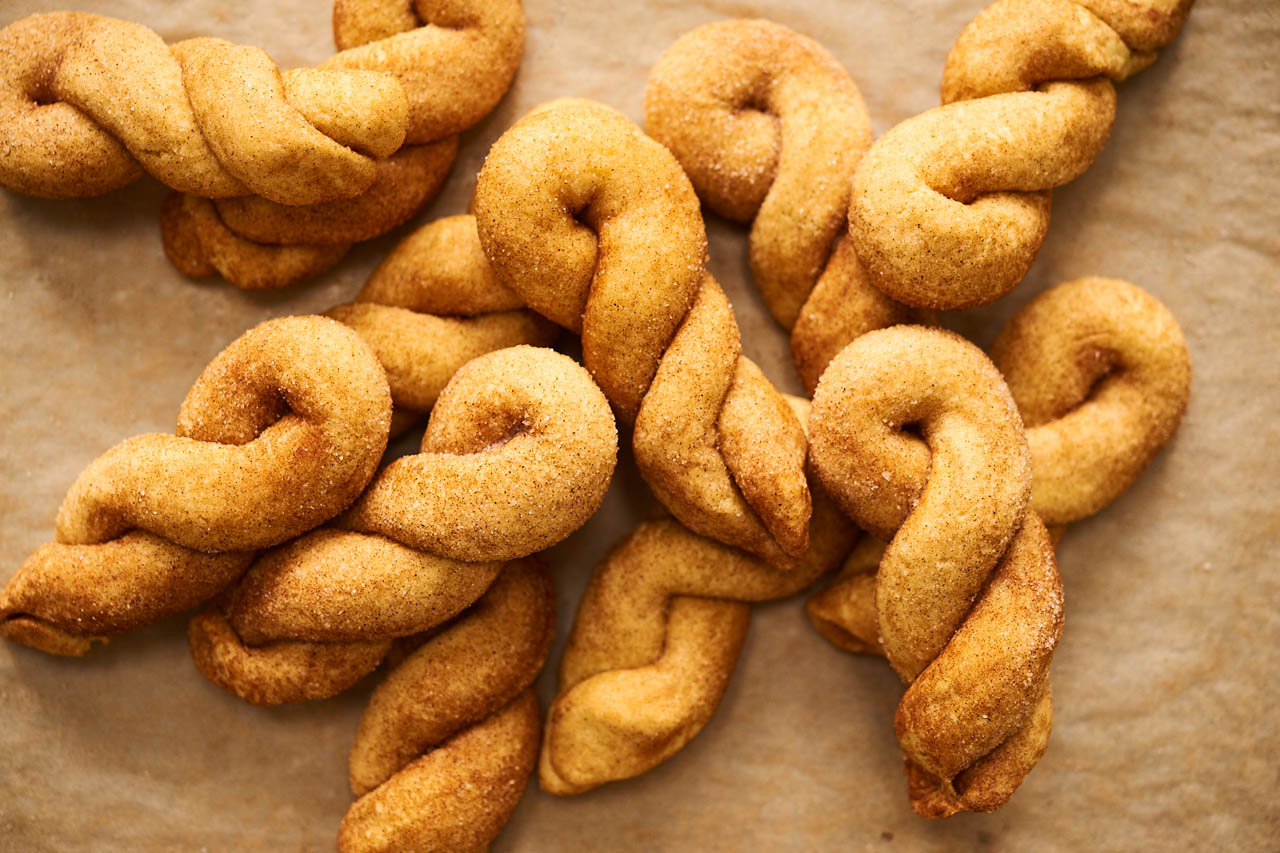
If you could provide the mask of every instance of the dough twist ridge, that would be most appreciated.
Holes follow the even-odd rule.
[[[116,445],[88,466],[72,485],[58,514],[55,543],[44,545],[27,560],[0,594],[0,635],[57,654],[83,655],[95,640],[122,633],[196,606],[234,581],[249,564],[252,550],[270,547],[310,530],[347,508],[370,481],[387,441],[391,403],[385,376],[372,353],[352,330],[322,317],[293,317],[265,322],[242,335],[210,363],[187,395],[179,414],[177,435],[145,434]]]
[[[355,505],[334,524],[262,555],[221,604],[209,608],[190,623],[189,640],[197,667],[213,682],[257,705],[325,698],[343,690],[377,666],[397,638],[420,633],[453,617],[483,594],[506,561],[523,557],[559,542],[583,524],[596,510],[607,488],[616,459],[616,429],[606,400],[582,367],[554,351],[521,346],[489,353],[468,363],[454,375],[433,409],[419,452],[386,465]]]
[[[523,51],[524,21],[520,0],[422,0],[414,4],[392,0],[337,0],[334,7],[334,35],[340,52],[320,67],[386,72],[400,81],[409,99],[409,121],[405,148],[378,164],[377,178],[367,191],[356,198],[299,208],[283,206],[257,196],[209,201],[188,197],[173,197],[160,216],[167,254],[179,271],[196,278],[217,274],[244,289],[282,288],[310,278],[336,265],[353,243],[375,238],[406,222],[438,193],[457,155],[458,135],[490,113],[512,82]]]
[[[350,784],[357,798],[341,824],[338,847],[345,853],[372,851],[485,849],[512,815],[535,766],[541,724],[539,706],[531,686],[545,661],[554,631],[554,593],[549,573],[538,558],[509,562],[483,597],[440,632],[433,635],[378,685],[362,718],[350,754]]]
[[[594,573],[580,606],[561,664],[559,687],[549,713],[540,760],[540,784],[549,793],[568,795],[641,774],[674,755],[698,733],[717,709],[734,669],[750,623],[750,604],[793,595],[832,569],[848,550],[857,534],[819,487],[815,492],[810,549],[797,569],[783,572],[751,554],[694,534],[672,519],[644,522],[612,550]]]
[[[873,145],[855,172],[848,223],[854,247],[873,284],[892,298],[912,306],[950,310],[980,306],[1002,297],[1027,274],[1048,229],[1051,189],[1075,179],[1088,168],[1103,147],[1114,120],[1116,95],[1112,81],[1122,80],[1154,62],[1155,51],[1175,38],[1192,0],[997,0],[970,23],[950,51],[943,77],[941,106],[898,124]]]
[[[649,75],[645,103],[646,130],[679,160],[701,198],[715,212],[731,220],[750,221],[749,258],[754,278],[775,320],[792,332],[791,345],[797,371],[810,394],[828,361],[851,339],[869,330],[910,321],[910,312],[870,285],[847,236],[850,184],[855,168],[872,141],[870,120],[858,89],[838,62],[819,44],[779,24],[759,19],[714,22],[686,33],[667,50]]]
[[[634,422],[633,448],[644,478],[667,508],[693,531],[758,554],[774,565],[796,566],[807,549],[811,500],[804,472],[805,442],[801,425],[785,401],[754,364],[741,355],[740,336],[727,298],[704,269],[706,238],[696,195],[675,159],[618,112],[590,101],[567,99],[536,108],[494,143],[478,178],[474,207],[481,244],[494,269],[527,305],[558,324],[581,334],[584,362],[623,420]]]
[[[1173,435],[1187,406],[1190,387],[1190,360],[1185,341],[1173,315],[1155,298],[1133,284],[1113,279],[1086,278],[1060,284],[1037,297],[1010,320],[992,345],[992,359],[1005,377],[1025,423],[1033,470],[1031,508],[1049,524],[1060,526],[1078,521],[1104,508],[1131,485]],[[817,630],[836,645],[850,651],[878,653],[874,574],[884,545],[870,537],[856,548],[837,579],[807,602],[807,614]]]
[[[903,326],[868,333],[847,346],[825,372],[813,400],[811,461],[830,495],[858,524],[888,542],[875,579],[876,615],[882,647],[892,666],[909,686],[895,716],[895,729],[906,757],[910,802],[921,816],[940,817],[964,810],[993,810],[1005,802],[1044,752],[1053,715],[1047,673],[1063,620],[1062,589],[1048,533],[1030,506],[1031,455],[1013,399],[993,364],[976,348],[955,335],[935,329]]]
[[[202,37],[168,45],[153,31],[136,23],[84,13],[59,12],[27,17],[0,29],[0,185],[29,194],[54,198],[84,197],[109,192],[133,181],[145,170],[174,189],[209,198],[256,194],[285,205],[308,205],[356,196],[375,183],[378,161],[402,146],[410,112],[404,91],[392,76],[371,71],[302,69],[281,73],[263,51]]]

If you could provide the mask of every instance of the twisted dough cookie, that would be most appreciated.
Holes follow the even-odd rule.
[[[425,0],[412,4],[390,0],[337,0],[334,7],[334,36],[340,52],[320,67],[328,69],[363,69],[388,73],[400,81],[409,100],[408,145],[380,164],[377,179],[365,193],[353,199],[301,208],[283,206],[259,197],[209,200],[174,195],[160,215],[166,252],[179,271],[196,278],[216,274],[244,289],[282,288],[314,276],[338,263],[352,244],[381,235],[406,222],[438,193],[456,157],[459,133],[475,124],[494,108],[511,83],[523,50],[524,22],[520,0]]]
[[[27,17],[0,29],[0,185],[28,194],[53,198],[84,197],[108,192],[134,181],[144,170],[175,189],[208,198],[258,194],[284,205],[307,205],[359,195],[375,182],[378,159],[388,157],[403,144],[410,111],[403,88],[388,74],[346,70],[293,70],[282,75],[264,52],[209,38],[191,39],[169,46],[152,30],[131,22],[84,13],[60,12]]]
[[[1025,423],[1033,470],[1032,509],[1050,525],[1066,525],[1094,514],[1126,491],[1173,435],[1187,406],[1190,387],[1190,360],[1185,341],[1174,317],[1159,301],[1135,285],[1114,279],[1086,278],[1060,284],[1037,297],[1009,321],[992,346],[992,359],[1005,377]],[[850,651],[878,652],[874,588],[881,544],[869,538],[855,550],[835,582],[808,601],[807,612],[816,629],[835,644]]]
[[[910,321],[910,312],[869,284],[846,233],[851,177],[872,139],[869,117],[857,87],[833,57],[817,43],[781,25],[763,20],[736,20],[707,24],[681,36],[665,53],[651,72],[646,89],[645,116],[647,132],[673,152],[706,205],[725,218],[752,222],[748,251],[753,275],[775,320],[792,332],[792,354],[806,389],[811,393],[828,361],[849,341],[869,330]]]
[[[991,811],[1005,802],[1044,752],[1053,715],[1047,674],[1063,619],[1062,590],[1047,530],[1030,507],[1031,455],[1014,401],[993,364],[977,349],[957,336],[940,330],[901,326],[867,333],[845,348],[823,375],[814,398],[811,431],[812,464],[832,497],[859,525],[889,542],[876,575],[876,615],[884,654],[909,687],[895,715],[895,729],[906,756],[910,801],[917,814],[936,818],[964,810]]]
[[[807,550],[811,501],[804,471],[804,430],[782,396],[741,352],[740,338],[731,307],[716,282],[704,270],[706,238],[696,195],[674,157],[619,113],[590,101],[567,99],[536,108],[494,143],[478,179],[474,207],[481,244],[494,269],[527,305],[558,324],[581,334],[584,362],[622,419],[634,422],[633,449],[645,480],[671,512],[693,531],[760,555],[773,565],[796,566]]]
[[[1116,95],[1112,80],[1122,80],[1151,64],[1158,49],[1174,39],[1192,3],[1186,0],[997,0],[970,23],[953,46],[943,75],[942,106],[900,123],[874,144],[854,174],[849,228],[856,251],[874,286],[907,305],[950,310],[987,304],[1008,292],[1025,276],[1048,229],[1051,189],[1079,177],[1098,155],[1114,121]]]
[[[553,351],[520,346],[483,355],[459,369],[438,399],[422,442],[422,453],[392,461],[334,528],[319,530],[261,556],[226,599],[193,619],[188,636],[197,667],[213,682],[257,705],[325,698],[347,688],[378,665],[396,639],[428,630],[459,613],[487,589],[505,562],[552,546],[582,525],[600,505],[616,460],[616,429],[606,400],[580,365]]]
[[[744,552],[694,534],[672,519],[645,522],[613,549],[595,572],[581,603],[561,665],[559,690],[549,712],[540,762],[541,788],[558,795],[577,794],[608,782],[640,775],[675,754],[702,729],[718,707],[744,642],[750,621],[750,603],[793,595],[833,568],[848,550],[856,533],[819,489],[815,493],[810,549],[798,569],[785,573]]]
[[[554,597],[550,575],[539,559],[508,562],[486,594],[446,628],[432,636],[378,685],[360,722],[350,756],[350,784],[357,797],[340,827],[338,846],[345,853],[386,850],[477,850],[486,848],[508,820],[524,790],[536,760],[541,720],[537,698],[531,686],[545,661],[554,631]]]
[[[370,350],[352,330],[324,317],[293,317],[265,322],[241,336],[210,363],[190,391],[179,413],[177,436],[153,434],[134,437],[114,447],[89,465],[70,488],[57,517],[56,542],[42,546],[23,565],[0,594],[0,636],[53,653],[82,656],[93,643],[196,606],[232,582],[249,565],[250,551],[275,545],[317,526],[349,506],[369,482],[386,445],[391,403],[384,374]]]

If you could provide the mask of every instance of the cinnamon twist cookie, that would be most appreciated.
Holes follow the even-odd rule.
[[[81,656],[97,642],[193,607],[231,583],[249,565],[252,550],[270,547],[307,531],[346,509],[370,481],[387,441],[391,404],[384,373],[369,349],[352,330],[324,317],[292,317],[265,322],[241,336],[211,362],[191,389],[179,413],[177,435],[146,434],[120,443],[90,464],[71,487],[57,516],[56,542],[42,546],[21,566],[0,595],[0,636],[53,653]]]
[[[682,36],[665,53],[651,72],[646,89],[645,118],[647,131],[679,160],[702,200],[719,215],[738,221],[752,221],[748,252],[754,278],[774,318],[792,333],[792,356],[806,388],[811,393],[828,361],[849,341],[866,331],[911,320],[907,310],[870,285],[847,236],[850,179],[872,139],[869,116],[856,86],[836,60],[817,43],[781,25],[763,20],[736,20],[707,24]]]
[[[298,208],[279,205],[258,196],[210,201],[187,197],[170,199],[161,215],[161,223],[167,255],[180,271],[195,278],[216,274],[244,289],[285,287],[314,276],[338,263],[352,244],[377,237],[406,222],[438,193],[457,155],[457,135],[488,115],[509,87],[523,54],[524,22],[520,0],[421,0],[412,4],[392,0],[337,0],[334,7],[334,35],[340,52],[320,67],[385,72],[400,81],[409,99],[408,145],[380,164],[377,178],[367,191],[353,199]]]
[[[356,196],[375,183],[378,160],[395,152],[404,141],[410,108],[400,84],[388,74],[355,70],[295,70],[282,74],[263,51],[202,37],[168,45],[153,30],[130,22],[85,13],[59,12],[27,17],[0,29],[0,185],[28,194],[54,198],[94,196],[125,186],[146,171],[177,190],[208,198],[256,194],[285,205],[307,205]]]
[[[484,849],[507,822],[522,795],[535,764],[541,723],[538,702],[531,686],[546,659],[554,630],[554,596],[550,576],[542,562],[534,558],[508,563],[485,594],[453,622],[427,640],[378,685],[361,720],[350,755],[350,785],[358,798],[342,822],[337,846],[346,853],[370,851]]]
[[[696,195],[676,160],[618,112],[585,100],[554,101],[533,111],[504,134],[492,148],[478,179],[474,207],[481,244],[496,273],[536,312],[581,335],[584,362],[622,419],[634,423],[633,449],[645,480],[671,512],[693,531],[755,553],[775,565],[795,566],[807,551],[811,501],[804,471],[804,430],[782,396],[741,352],[740,337],[729,302],[705,269],[706,238]]]
[[[325,698],[347,688],[378,665],[396,639],[423,632],[453,617],[485,592],[505,562],[553,546],[583,524],[597,509],[610,480],[616,457],[616,429],[606,400],[579,364],[550,350],[522,346],[494,352],[471,361],[455,374],[435,405],[422,442],[422,452],[391,462],[334,528],[317,531],[262,555],[224,601],[192,620],[188,636],[197,667],[213,682],[257,705]]]
[[[1099,511],[1130,487],[1174,434],[1187,405],[1190,387],[1190,360],[1185,341],[1174,317],[1159,301],[1135,285],[1114,279],[1086,278],[1060,284],[1037,297],[1010,320],[993,343],[991,358],[1004,375],[1025,423],[1033,470],[1032,509],[1050,525],[1066,525]],[[807,612],[816,629],[835,644],[850,651],[878,652],[874,577],[883,545],[868,537],[855,551],[834,583],[808,601]]]
[[[612,550],[593,576],[581,604],[561,664],[560,683],[548,717],[539,769],[541,788],[553,794],[568,795],[641,774],[674,755],[700,731],[718,707],[746,637],[750,619],[750,604],[793,595],[833,568],[851,546],[856,533],[819,489],[815,494],[810,550],[797,570],[784,572],[745,552],[696,535],[671,519],[645,522]]]
[[[952,333],[903,325],[866,334],[847,346],[825,372],[815,395],[811,422],[812,462],[827,491],[857,524],[888,542],[875,579],[876,614],[880,641],[890,663],[909,686],[895,716],[895,729],[905,754],[911,804],[921,816],[942,817],[964,810],[991,811],[1005,802],[1044,752],[1053,715],[1047,673],[1063,620],[1062,589],[1047,530],[1030,507],[1031,457],[1015,403],[995,367],[979,350]]]
[[[1008,292],[1026,275],[1048,229],[1051,189],[1075,179],[1095,160],[1114,121],[1116,93],[1112,82],[1125,79],[1155,61],[1155,52],[1176,37],[1192,0],[997,0],[970,23],[953,46],[942,78],[943,105],[897,125],[873,145],[854,176],[849,228],[857,254],[875,287],[907,305],[949,310],[986,305]]]

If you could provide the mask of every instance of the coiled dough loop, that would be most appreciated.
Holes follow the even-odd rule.
[[[1106,1],[1079,3],[1072,0],[997,0],[972,21],[956,42],[947,60],[942,89],[943,105],[901,123],[875,143],[855,172],[848,226],[858,256],[876,287],[907,305],[947,310],[970,308],[992,302],[1012,289],[1026,274],[1048,230],[1050,190],[1077,178],[1097,157],[1114,121],[1116,95],[1111,81],[1124,79],[1155,60],[1151,50],[1173,39],[1191,0],[1150,0],[1124,4]],[[1135,18],[1148,19],[1140,33],[1132,26]]]
[[[356,333],[325,317],[294,317],[264,322],[240,337],[210,363],[190,391],[180,411],[177,435],[146,434],[118,444],[89,465],[70,488],[57,517],[56,543],[43,546],[19,570],[0,597],[0,633],[59,654],[84,654],[91,640],[125,632],[202,603],[234,580],[248,565],[251,550],[270,547],[307,531],[346,509],[370,481],[386,444],[390,419],[390,398],[383,370]]]

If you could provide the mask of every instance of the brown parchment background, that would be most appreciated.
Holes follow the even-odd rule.
[[[1274,849],[1280,847],[1279,586],[1274,552],[1280,543],[1277,341],[1280,175],[1280,3],[1270,0],[1200,0],[1182,34],[1155,66],[1121,88],[1119,116],[1106,150],[1084,177],[1055,194],[1051,232],[1031,276],[1002,303],[949,321],[985,345],[1002,319],[1051,283],[1090,273],[1130,278],[1171,307],[1188,335],[1195,371],[1191,408],[1174,442],[1129,493],[1099,516],[1073,528],[1059,552],[1069,616],[1052,672],[1057,715],[1048,754],[1008,805],[998,812],[927,823],[910,813],[891,717],[901,689],[885,663],[839,653],[808,628],[799,598],[758,608],[743,658],[718,715],[684,751],[652,773],[565,801],[531,788],[495,847],[500,850],[891,850]],[[267,710],[252,708],[203,681],[190,662],[180,618],[113,642],[82,660],[63,660],[0,643],[0,850],[327,850],[347,805],[345,754],[373,680],[331,701]],[[171,431],[180,400],[205,363],[240,332],[267,317],[321,310],[351,298],[373,266],[407,230],[360,247],[322,280],[281,293],[256,295],[180,278],[163,258],[155,217],[164,190],[149,178],[121,192],[79,203],[0,197],[0,581],[51,534],[56,507],[79,469],[111,444],[142,431]],[[767,16],[817,38],[839,58],[863,90],[878,132],[935,104],[946,50],[984,0],[752,0],[741,2],[527,0],[528,44],[517,83],[495,114],[468,135],[445,192],[416,222],[464,210],[484,153],[501,132],[536,103],[564,94],[597,98],[641,120],[644,77],[664,48],[692,26],[724,17]],[[99,0],[74,6],[147,23],[169,40],[208,34],[263,47],[284,67],[318,62],[333,50],[324,0]],[[746,273],[744,229],[711,218],[712,268],[735,303],[747,351],[784,389],[797,390],[783,335],[766,316]],[[643,515],[648,499],[628,461],[597,518],[551,554],[559,585],[561,643],[588,574],[605,549]],[[55,5],[35,0],[2,0],[0,25]],[[559,642],[539,686],[545,702],[552,692]]]

